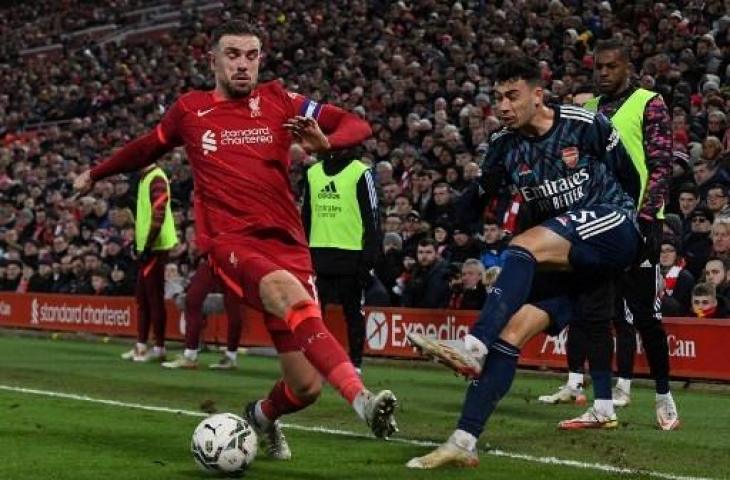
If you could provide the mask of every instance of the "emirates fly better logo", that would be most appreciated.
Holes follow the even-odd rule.
[[[215,134],[212,130],[207,130],[202,136],[201,140],[202,144],[202,148],[205,156],[212,152],[217,151],[217,144]]]

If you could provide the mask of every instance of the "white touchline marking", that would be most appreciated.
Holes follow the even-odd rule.
[[[536,463],[570,467],[627,475],[640,475],[669,480],[712,480],[711,478],[705,477],[686,476],[640,469],[632,469],[597,463],[590,463],[553,457],[541,457],[525,454],[504,451],[496,449],[491,449],[483,453],[495,456],[526,461]],[[113,406],[157,412],[179,414],[194,417],[205,417],[209,415],[202,412],[180,409],[90,397],[83,395],[20,387],[0,384],[0,390],[51,397],[82,401]],[[366,439],[375,439],[372,436],[350,431],[320,427],[315,427],[286,423],[282,423],[283,427],[287,429]],[[403,438],[391,438],[389,442],[425,447],[436,447],[440,445],[436,442]]]

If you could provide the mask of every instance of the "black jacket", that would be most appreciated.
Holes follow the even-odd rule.
[[[363,242],[361,251],[355,251],[332,248],[310,248],[315,270],[318,274],[335,275],[361,275],[373,268],[377,260],[380,244],[380,234],[378,214],[377,193],[374,189],[374,183],[371,169],[362,175],[357,184],[357,198],[360,210],[363,227]],[[324,173],[331,176],[338,174],[353,161],[356,157],[341,158],[330,156],[323,160]],[[311,232],[311,208],[309,183],[305,180],[303,191],[302,218],[306,235],[309,239]]]
[[[447,308],[449,301],[451,292],[449,286],[449,272],[448,265],[443,261],[439,260],[426,270],[419,266],[405,287],[403,298],[403,306],[414,308]]]
[[[712,249],[712,241],[709,233],[698,233],[692,232],[683,239],[683,256],[686,261],[686,267],[694,278],[699,278],[704,270],[705,264],[711,253]]]
[[[30,278],[27,291],[30,292],[49,293],[53,293],[54,283],[53,274],[48,275],[44,277],[35,272]]]

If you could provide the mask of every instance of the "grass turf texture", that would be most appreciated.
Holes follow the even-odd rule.
[[[201,418],[178,414],[146,411],[0,390],[0,479],[157,479],[206,478],[195,466],[188,450],[190,435]],[[730,424],[729,393],[674,389],[684,427],[678,432],[659,432],[654,427],[653,390],[634,387],[631,406],[618,411],[622,426],[616,431],[558,432],[556,422],[582,412],[574,406],[547,406],[536,404],[536,395],[552,391],[561,381],[552,376],[520,372],[509,395],[501,403],[480,442],[504,451],[596,463],[676,475],[730,478]],[[199,411],[202,404],[238,414],[245,403],[266,394],[278,372],[276,359],[250,356],[239,357],[239,369],[231,372],[164,370],[158,365],[125,363],[119,359],[120,346],[84,341],[0,336],[0,384],[83,395],[98,398]],[[429,452],[428,447],[286,429],[294,455],[292,462],[274,462],[261,455],[246,476],[250,478],[352,479],[371,478],[406,479],[429,478],[609,478],[617,475],[565,466],[541,464],[483,454],[479,472],[450,469],[428,472],[411,471],[403,466],[409,458]],[[440,442],[452,431],[462,401],[465,383],[439,367],[417,362],[366,363],[365,380],[371,389],[392,388],[401,401],[399,437]],[[315,406],[285,419],[290,423],[306,426],[333,428],[367,434],[367,428],[329,387]],[[203,354],[201,366],[215,361],[217,354]]]

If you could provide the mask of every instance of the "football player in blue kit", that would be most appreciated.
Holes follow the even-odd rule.
[[[533,58],[515,57],[504,61],[496,70],[495,89],[496,110],[505,128],[492,136],[483,166],[482,187],[485,198],[519,190],[522,198],[523,232],[515,236],[506,250],[504,266],[469,334],[462,340],[437,340],[409,333],[410,342],[425,355],[433,358],[470,380],[457,428],[445,443],[429,454],[411,459],[406,466],[413,468],[435,468],[443,465],[474,466],[479,463],[476,444],[487,420],[512,384],[520,351],[527,341],[542,331],[557,335],[572,319],[591,318],[591,346],[589,356],[596,400],[586,414],[594,419],[597,427],[610,428],[617,425],[611,394],[611,344],[609,330],[614,310],[613,278],[634,263],[642,242],[637,226],[635,201],[639,193],[639,178],[611,123],[605,116],[577,107],[545,104],[539,67]]]

